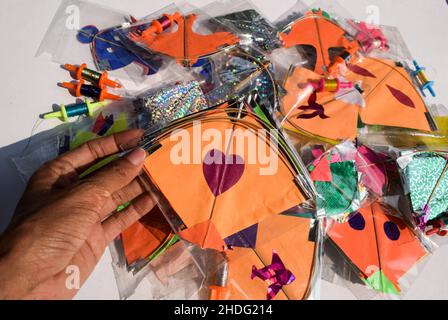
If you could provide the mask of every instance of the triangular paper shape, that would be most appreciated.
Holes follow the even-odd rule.
[[[258,233],[258,224],[252,226],[225,239],[225,243],[230,247],[251,248],[255,248],[256,246],[257,237]]]
[[[180,232],[179,235],[182,239],[195,244],[200,243],[202,248],[207,248],[216,250],[223,251],[227,244],[224,242],[215,225],[212,221],[208,220],[208,221],[196,225]]]

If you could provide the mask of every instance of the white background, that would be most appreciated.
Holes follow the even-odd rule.
[[[11,215],[24,187],[9,163],[9,158],[21,151],[17,146],[10,146],[17,142],[28,139],[38,115],[49,111],[54,103],[73,102],[63,90],[55,88],[55,84],[66,77],[66,73],[53,64],[45,57],[33,58],[60,2],[56,0],[1,0],[0,5],[0,38],[1,42],[0,59],[0,129],[0,199],[2,206],[0,214],[0,231],[4,228]],[[444,0],[338,0],[356,19],[363,20],[367,17],[367,7],[376,4],[380,9],[381,24],[398,26],[413,56],[417,58],[421,64],[436,69],[437,88],[440,102],[448,104],[448,80],[445,75],[448,71],[448,44],[447,40],[448,24],[448,3]],[[448,247],[438,249],[405,297],[409,299],[448,299],[448,278],[446,274],[448,259]],[[86,285],[77,297],[81,299],[118,299],[118,294],[110,262],[110,257],[107,253]],[[96,0],[95,2],[133,13],[137,16],[144,16],[169,4],[171,1],[153,0]],[[274,20],[294,4],[295,0],[254,0],[254,2],[268,18]],[[354,297],[348,290],[324,283],[322,290],[322,299],[349,299]],[[200,6],[212,2],[205,0],[191,0],[192,5]]]

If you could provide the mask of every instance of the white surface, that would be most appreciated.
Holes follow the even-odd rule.
[[[0,90],[2,99],[0,121],[1,125],[0,146],[0,199],[3,206],[0,216],[0,231],[10,218],[23,187],[7,161],[11,156],[21,151],[19,147],[7,147],[17,142],[28,138],[38,115],[47,111],[54,103],[71,102],[70,97],[62,90],[56,89],[55,84],[66,77],[66,73],[44,57],[36,59],[34,55],[59,4],[58,0],[1,0],[0,5],[0,39],[3,47],[0,53]],[[412,0],[340,0],[341,4],[357,19],[364,20],[368,15],[367,8],[372,5],[377,5],[380,9],[381,24],[398,26],[410,50],[420,63],[437,69],[437,86],[440,102],[448,102],[448,91],[441,89],[448,87],[448,80],[444,75],[448,73],[448,42],[446,41],[448,6],[445,0],[430,0],[426,1]],[[441,248],[432,258],[405,298],[412,299],[448,299],[448,279],[445,275],[448,258],[448,248]],[[110,255],[106,254],[93,275],[78,296],[79,299],[118,299],[117,289],[110,263]],[[143,16],[167,5],[170,1],[154,0],[130,0],[126,1],[114,0],[97,0],[96,2]],[[253,0],[268,18],[275,19],[294,4],[295,0]],[[326,299],[350,299],[354,296],[347,290],[325,283],[322,289],[322,297]],[[192,4],[199,6],[207,4],[212,1],[192,0]]]

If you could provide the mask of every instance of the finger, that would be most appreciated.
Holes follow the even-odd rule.
[[[119,191],[131,183],[141,172],[146,155],[145,151],[141,149],[136,149],[124,158],[116,161],[85,179],[72,191],[73,196],[80,199],[82,201],[93,210],[89,210],[96,212],[101,221],[107,217],[111,212],[107,210],[106,206],[110,198]]]
[[[132,130],[113,135],[105,138],[90,141],[78,148],[66,154],[58,159],[62,162],[68,162],[75,170],[83,172],[86,167],[93,165],[96,161],[117,153],[122,152],[124,147],[128,149],[136,147],[143,134],[143,130]]]
[[[92,165],[98,160],[117,153],[123,151],[123,147],[131,148],[137,146],[139,141],[143,134],[143,130],[132,130],[116,134],[105,138],[93,140],[70,152],[44,165],[33,177],[31,181],[31,185],[32,189],[44,190],[52,188],[56,182],[62,183],[66,185],[78,180],[79,174]]]
[[[122,189],[112,195],[112,196],[107,202],[103,210],[105,212],[113,213],[119,207],[124,205],[128,203],[142,194],[146,191],[141,184],[139,179],[135,179],[128,185]]]
[[[125,231],[135,223],[150,212],[155,206],[155,202],[152,197],[149,193],[144,193],[139,197],[125,210],[110,217],[105,221],[103,223],[103,227],[105,236],[107,243],[111,243],[115,238]]]

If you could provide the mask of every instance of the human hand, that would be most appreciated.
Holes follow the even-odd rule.
[[[43,166],[32,178],[17,210],[15,221],[0,242],[0,299],[72,299],[79,290],[66,287],[67,275],[66,271],[69,266],[79,270],[80,284],[84,284],[104,253],[107,246],[120,234],[146,214],[151,211],[155,204],[150,194],[146,192],[138,177],[142,169],[146,153],[140,149],[134,151],[122,159],[116,161],[99,171],[81,180],[78,176],[99,160],[122,151],[122,146],[136,147],[143,131],[134,130],[90,142],[71,152]],[[116,208],[132,201],[132,205],[122,212],[114,213]]]

